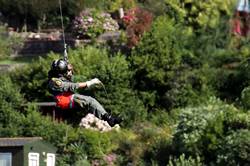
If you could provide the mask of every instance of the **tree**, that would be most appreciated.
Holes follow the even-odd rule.
[[[201,92],[207,92],[208,86],[206,86],[207,79],[201,75],[202,71],[196,71],[196,68],[192,69],[190,63],[185,62],[185,58],[192,54],[192,50],[188,50],[190,38],[193,37],[188,28],[180,24],[176,24],[174,20],[167,17],[158,17],[155,21],[150,31],[144,35],[138,46],[134,49],[130,58],[132,67],[135,72],[134,78],[135,82],[134,88],[139,90],[140,95],[149,110],[161,109],[165,110],[169,110],[174,107],[183,106],[190,102],[193,99],[197,98]]]

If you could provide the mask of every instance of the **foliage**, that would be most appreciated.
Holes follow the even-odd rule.
[[[129,9],[135,7],[136,3],[135,0],[107,0],[103,1],[97,0],[83,0],[82,3],[85,9],[88,8],[94,8],[103,11],[114,12],[118,10],[120,8]]]
[[[180,121],[178,124],[177,130],[175,136],[175,141],[176,145],[179,149],[180,152],[185,153],[190,153],[194,155],[196,154],[200,155],[203,154],[203,151],[210,151],[217,147],[218,142],[218,138],[223,134],[223,118],[220,112],[222,107],[218,105],[214,105],[210,105],[193,108],[187,108],[181,111],[180,116]],[[206,148],[204,147],[207,142]],[[223,108],[227,110],[227,107]]]
[[[236,111],[233,111],[225,112],[225,116],[224,114],[226,120],[224,122],[224,131],[229,134],[230,134],[230,132],[239,130],[240,129],[250,129],[250,114],[248,110],[248,112],[244,112],[235,110]]]
[[[153,163],[160,163],[157,159],[161,158],[159,159],[165,160],[166,158],[166,154],[161,156],[161,157],[157,158],[158,148],[160,149],[166,146],[163,146],[167,144],[169,145],[170,144],[171,136],[171,129],[167,126],[161,128],[151,123],[135,123],[137,124],[132,128],[127,131],[126,130],[122,130],[114,135],[112,140],[116,143],[118,144],[117,150],[115,152],[122,156],[122,160],[118,160],[118,165],[125,165],[129,164],[136,165],[150,165]]]
[[[186,158],[185,154],[183,154],[178,158],[172,158],[170,159],[168,165],[166,166],[201,166],[203,165],[199,157],[197,157],[194,159],[191,157]]]
[[[199,1],[195,0],[191,1],[184,1],[182,5],[183,5],[187,13],[188,14],[186,14],[189,25],[191,25],[194,27],[198,27],[196,26],[207,28],[205,27],[214,28],[219,24],[220,18],[226,15],[230,15],[232,12],[234,5],[235,5],[234,0],[226,1],[228,2],[223,2],[219,0],[204,2],[200,3]]]
[[[110,14],[102,12],[100,12],[96,10],[87,10],[83,11],[74,19],[73,24],[73,30],[77,38],[94,38],[105,32],[113,31],[117,31],[119,28],[119,27],[116,21],[112,19]]]
[[[177,39],[171,34],[175,33],[179,33],[178,29],[174,25],[172,21],[165,18],[166,17],[161,17],[156,20],[152,26],[152,30],[144,35],[141,42],[139,44],[135,49],[132,55],[131,61],[133,69],[136,71],[135,76],[136,83],[134,87],[146,93],[152,93],[147,95],[142,95],[146,97],[149,95],[150,99],[145,100],[153,100],[152,104],[154,104],[157,97],[154,97],[154,93],[163,96],[165,89],[159,87],[164,87],[164,85],[171,75],[173,75],[173,71],[180,65],[181,59],[181,54],[180,50],[181,50],[179,43],[173,44]],[[159,90],[156,89],[160,88]]]
[[[142,128],[141,129],[137,129],[139,136],[140,142],[145,142],[146,146],[142,154],[143,155],[142,157],[144,165],[153,165],[151,164],[166,165],[168,160],[168,159],[173,152],[172,142],[173,126],[165,126],[159,127],[152,124],[142,124],[138,126]]]
[[[23,66],[23,70],[14,70],[16,71],[10,73],[11,75],[12,81],[17,84],[15,85],[20,87],[21,92],[27,100],[31,102],[34,101],[41,101],[52,100],[51,96],[48,92],[47,83],[47,72],[49,71],[51,62],[53,58],[59,58],[58,54],[57,56],[53,54],[52,53],[52,57],[48,58],[48,60],[46,60],[42,58],[36,59],[38,60],[33,60],[31,64]]]
[[[6,18],[10,19],[14,19],[19,21],[19,25],[14,23],[14,24],[10,22],[10,26],[11,26],[17,29],[22,30],[24,24],[28,23],[28,30],[33,29],[30,27],[36,28],[37,30],[38,22],[41,21],[51,14],[47,14],[53,12],[58,6],[58,1],[54,0],[47,0],[42,2],[37,0],[17,0],[11,1],[1,0],[0,3],[0,9],[2,13]]]
[[[112,149],[111,142],[111,141],[107,134],[98,132],[96,131],[88,130],[84,130],[80,132],[79,131],[79,136],[77,140],[81,140],[83,144],[83,148],[84,148],[88,156],[92,158],[92,159],[96,158],[100,158],[102,155],[106,154]]]
[[[133,51],[131,58],[130,58],[132,66],[135,71],[134,80],[135,78],[135,88],[138,89],[146,105],[150,109],[163,109],[167,110],[173,108],[173,107],[184,106],[188,104],[194,104],[203,98],[199,97],[201,92],[206,96],[209,92],[207,82],[209,81],[204,75],[205,71],[192,68],[185,59],[189,56],[189,52],[186,48],[191,35],[188,29],[179,24],[175,24],[174,21],[165,17],[158,17],[155,21],[150,32],[146,33],[137,47]]]
[[[144,32],[149,31],[149,30],[151,26],[153,17],[151,13],[144,9],[138,8],[134,8],[127,11],[126,11],[125,15],[122,19],[122,23],[126,30],[127,36],[127,44],[129,48],[131,48],[137,45],[140,40],[141,36],[143,36]]]
[[[130,9],[136,6],[136,4],[135,0],[107,0],[106,2],[107,10],[111,12],[117,11],[120,8],[126,9],[124,10]]]
[[[54,121],[52,121],[52,119],[48,117],[44,117],[37,111],[39,111],[36,105],[29,103],[27,107],[23,113],[25,117],[22,122],[22,125],[23,129],[21,135],[24,136],[30,137],[34,136],[38,136],[42,137],[46,140],[47,140],[56,146],[59,147],[62,145],[64,140],[61,138],[64,138],[68,133],[73,132],[72,127],[67,125],[63,123],[58,123]]]
[[[220,147],[220,152],[219,150],[217,162],[220,165],[226,165],[230,166],[237,165],[248,165],[250,161],[249,157],[250,153],[250,134],[249,130],[240,130],[238,131],[233,133],[224,138],[223,142]]]
[[[246,89],[245,87],[241,93],[241,101],[244,107],[244,108],[249,109],[250,109],[250,104],[249,106],[250,100],[249,102],[250,98],[250,87],[246,87]]]
[[[180,154],[183,153],[188,154],[193,156],[198,155],[204,157],[204,161],[207,163],[215,163],[218,154],[224,154],[220,152],[220,147],[224,145],[224,138],[230,135],[231,130],[238,131],[244,129],[248,129],[249,115],[241,112],[234,107],[229,105],[226,105],[221,102],[217,100],[211,99],[208,104],[200,107],[187,108],[183,109],[179,112],[180,116],[180,120],[178,124],[176,132],[174,136],[174,142],[176,149]],[[235,150],[236,153],[232,152],[232,155],[237,155]],[[244,144],[244,141],[238,141],[240,142]]]
[[[152,0],[136,0],[138,1],[138,5],[142,7],[143,8],[144,8],[152,13],[153,13],[153,15],[157,16],[164,15],[166,11],[166,5],[165,0],[160,0],[156,1]]]
[[[176,0],[178,1],[172,0],[161,2],[160,6],[165,8],[161,10],[166,12],[165,13],[165,14],[172,18],[173,18],[178,22],[182,22],[186,24],[188,26],[192,27],[194,31],[199,30],[205,28],[205,29],[210,28],[214,28],[219,24],[221,20],[220,19],[225,16],[231,16],[233,9],[235,6],[235,2],[236,1],[232,0],[225,2],[223,2],[219,0],[211,1],[207,1],[201,2],[197,0],[190,0],[186,1]],[[147,0],[144,2],[145,6],[152,4],[152,0]],[[157,4],[153,4],[156,6],[157,8]]]
[[[242,57],[238,49],[237,51],[233,51],[230,53],[228,53],[232,51],[227,51],[229,52],[225,54],[223,53],[219,53],[215,56],[219,59],[216,63],[217,64],[212,64],[210,65],[214,67],[210,67],[211,71],[213,70],[214,75],[212,79],[211,78],[211,83],[214,88],[217,92],[217,94],[221,99],[225,100],[232,102],[232,101],[239,102],[247,109],[246,100],[247,102],[247,88],[249,85],[249,65],[248,58]],[[238,87],[239,88],[234,88],[234,87]]]
[[[78,93],[93,96],[103,105],[108,112],[119,114],[125,119],[119,132],[113,131],[106,133],[101,133],[71,126],[65,123],[52,122],[50,118],[41,116],[36,106],[26,101],[51,101],[47,88],[47,73],[53,60],[61,57],[52,53],[45,58],[41,58],[26,66],[9,74],[0,77],[0,136],[40,136],[52,143],[58,148],[58,158],[57,165],[171,165],[247,165],[249,161],[249,143],[250,115],[248,102],[249,98],[249,39],[238,38],[228,35],[229,29],[228,21],[232,13],[231,9],[232,1],[223,2],[218,0],[201,2],[197,0],[178,1],[174,0],[162,1],[138,0],[143,7],[147,8],[152,4],[152,10],[157,16],[150,27],[151,14],[147,13],[140,9],[138,17],[131,14],[132,19],[127,22],[135,36],[140,38],[133,49],[131,54],[126,57],[120,53],[109,54],[107,49],[93,47],[82,47],[69,51],[69,61],[74,65],[75,81],[87,81],[97,76],[105,85],[99,89],[85,90],[79,90]],[[67,14],[67,18],[71,17],[81,9],[87,9],[86,1],[63,1],[63,9]],[[117,10],[121,3],[130,3],[130,1],[93,1],[87,5],[95,5],[100,9]],[[42,6],[32,17],[41,19],[41,10],[48,11],[47,16],[58,15],[57,10],[51,13],[49,11],[54,7],[46,9]],[[0,9],[6,7],[3,12],[11,11],[15,6],[4,0],[0,0]],[[28,14],[33,10],[27,11],[15,10],[14,14],[24,18],[24,14]],[[82,116],[83,112],[79,112],[74,115],[75,124],[79,124],[76,119]],[[25,2],[21,0],[14,5],[19,8]],[[244,107],[244,111],[237,107],[238,101]],[[229,100],[233,105],[226,104]],[[224,102],[218,99],[219,96]],[[160,16],[163,12],[165,16]],[[149,30],[146,34],[144,30]],[[3,44],[3,48],[8,45]]]
[[[0,26],[0,49],[1,47],[0,54],[0,59],[2,59],[10,57],[11,54],[15,54],[22,45],[23,40],[15,34],[8,34],[7,29],[8,28],[4,26]]]
[[[17,110],[21,108],[21,105],[24,99],[19,90],[11,81],[6,75],[0,77],[0,101],[1,99],[0,106],[0,133],[1,137],[12,136],[18,136],[23,128],[20,128],[20,125],[24,117],[17,112]]]

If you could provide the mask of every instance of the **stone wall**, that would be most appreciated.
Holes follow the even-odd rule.
[[[19,55],[31,55],[46,54],[52,51],[52,52],[59,53],[63,53],[64,51],[64,44],[62,40],[26,40],[23,46],[18,52]],[[75,40],[67,40],[66,43],[68,47],[75,47]]]
[[[24,39],[24,43],[22,47],[18,50],[17,50],[15,55],[12,56],[24,56],[22,55],[28,56],[43,55],[49,53],[49,52],[62,53],[64,52],[64,44],[61,32],[57,31],[58,32],[42,33],[18,33],[18,35],[22,37]],[[92,41],[89,39],[79,40],[75,38],[69,34],[65,34],[65,41],[67,45],[67,48],[74,48],[80,45],[86,44]],[[96,42],[101,43],[109,41],[115,41],[119,40],[120,34],[120,32],[108,32],[99,36],[96,40]],[[8,35],[12,35],[11,33]]]

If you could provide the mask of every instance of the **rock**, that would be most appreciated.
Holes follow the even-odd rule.
[[[107,32],[102,34],[97,38],[98,43],[99,42],[103,42],[110,41],[110,40],[115,41],[119,40],[119,39],[121,35],[121,33],[119,32]]]
[[[90,129],[102,132],[106,132],[114,129],[117,130],[119,130],[120,126],[118,124],[113,127],[110,126],[106,121],[102,120],[99,119],[92,114],[88,114],[83,118],[82,118],[80,123],[79,126],[87,129]]]

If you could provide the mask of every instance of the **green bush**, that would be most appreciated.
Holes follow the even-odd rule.
[[[83,131],[79,133],[79,140],[83,141],[83,146],[88,156],[93,159],[95,158],[99,158],[103,156],[103,155],[108,153],[112,149],[111,142],[111,141],[107,134],[98,132],[98,131],[87,130],[83,130]]]
[[[168,165],[166,166],[201,166],[203,165],[200,158],[198,157],[197,157],[194,159],[191,157],[186,158],[185,155],[186,154],[182,154],[179,158],[172,158],[170,159]]]
[[[8,136],[18,136],[21,132],[22,128],[20,128],[21,123],[24,117],[17,112],[21,109],[21,103],[22,105],[24,99],[20,92],[18,88],[10,79],[7,75],[4,75],[0,77],[0,127],[0,133],[1,137]]]
[[[249,115],[235,108],[234,106],[225,104],[217,100],[212,99],[208,103],[198,107],[186,108],[178,111],[180,117],[175,135],[174,136],[174,144],[176,148],[176,152],[188,154],[193,156],[198,155],[203,158],[206,163],[216,163],[217,154],[220,150],[220,146],[223,146],[224,138],[228,136],[231,132],[235,131],[236,132],[242,130],[249,130]]]
[[[131,61],[132,66],[135,71],[135,88],[139,90],[146,106],[148,103],[147,107],[155,107],[155,105],[163,105],[165,104],[160,102],[161,98],[160,96],[164,96],[168,90],[168,80],[174,75],[174,71],[180,66],[181,58],[181,49],[179,44],[173,34],[174,32],[177,36],[178,31],[177,27],[175,27],[172,21],[166,18],[162,17],[156,20],[153,25],[151,31],[145,34],[139,44],[134,50],[132,54]],[[168,101],[163,101],[166,103]]]
[[[209,80],[206,77],[206,72],[195,68],[191,68],[191,63],[185,61],[185,57],[189,56],[190,52],[185,48],[189,46],[188,40],[189,41],[192,35],[187,28],[179,24],[174,23],[174,21],[166,17],[158,17],[155,21],[150,32],[146,33],[137,47],[133,50],[131,58],[131,64],[135,72],[134,78],[135,82],[135,89],[139,89],[139,94],[147,107],[153,110],[158,109],[169,110],[176,107],[199,103],[204,96],[207,97],[210,92],[208,84],[207,86]]]
[[[202,2],[196,1],[186,1],[181,4],[185,9],[186,11],[186,19],[189,23],[191,25],[194,27],[198,27],[207,28],[207,27],[212,28],[216,28],[220,22],[221,17],[227,16],[228,18],[232,13],[233,9],[235,6],[235,1],[233,0],[227,1],[226,3],[219,0],[214,0],[216,1],[206,1]]]
[[[245,129],[249,130],[250,128],[250,113],[249,111],[245,113],[245,112],[237,110],[233,110],[235,111],[224,112],[225,116],[224,128],[225,132],[229,133],[233,131],[236,131],[240,129]]]
[[[71,126],[67,125],[64,123],[58,123],[52,120],[51,118],[42,116],[38,111],[38,107],[31,103],[30,102],[24,112],[25,117],[22,122],[22,135],[31,137],[32,136],[38,136],[42,137],[58,147],[63,146],[64,140],[65,135],[74,135],[73,133],[75,132]]]
[[[234,132],[223,139],[223,140],[220,146],[220,150],[218,152],[217,164],[220,165],[226,165],[231,166],[240,165],[245,166],[249,164],[250,162],[250,157],[249,159],[250,153],[250,134],[249,130],[241,130]]]
[[[215,161],[215,153],[222,138],[224,134],[224,117],[223,113],[231,110],[235,110],[235,108],[212,99],[209,103],[198,107],[187,108],[180,110],[179,115],[180,117],[176,132],[174,136],[174,144],[176,147],[177,152],[191,155],[196,156],[194,155],[204,156],[206,161],[211,161],[209,162]]]
[[[136,4],[135,0],[107,0],[103,1],[97,0],[84,0],[84,6],[87,8],[96,8],[96,9],[110,12],[114,12],[118,10],[120,8],[129,9],[135,6]]]
[[[57,56],[53,54],[52,55],[52,56],[46,59],[42,58],[40,58],[37,60],[33,60],[31,64],[23,66],[22,70],[18,70],[18,69],[10,73],[11,78],[12,82],[16,84],[16,86],[20,88],[22,94],[24,94],[25,100],[26,98],[29,102],[40,101],[45,101],[52,100],[51,96],[48,91],[47,82],[47,74],[50,69],[51,64],[54,59],[59,58],[58,54]]]
[[[16,54],[17,51],[22,47],[23,43],[23,39],[22,39],[15,33],[11,34],[13,35],[8,34],[7,29],[7,27],[3,26],[0,25],[0,49],[1,47],[0,54],[0,59],[4,59],[9,58],[11,54]]]
[[[166,7],[167,8],[164,0],[160,0],[156,1],[152,0],[137,0],[139,5],[143,7],[144,8],[145,8],[151,12],[156,16],[164,15],[166,11]]]
[[[138,125],[138,129],[133,131],[137,131],[140,142],[145,142],[143,143],[147,146],[143,146],[144,151],[143,149],[142,157],[144,165],[150,165],[155,164],[162,165],[166,165],[169,158],[173,153],[172,139],[173,127],[171,126],[165,126],[159,127],[149,123],[147,124]]]
[[[238,98],[240,97],[241,90],[242,92],[244,78],[240,76],[240,72],[234,69],[228,69],[218,68],[216,69],[215,70],[213,80],[211,83],[214,88],[216,92],[218,97],[220,97],[223,101],[223,99],[227,99],[229,101],[234,101]],[[237,88],[232,88],[234,87],[239,87]]]
[[[211,84],[216,92],[217,96],[224,100],[226,100],[232,102],[237,102],[235,103],[240,104],[246,109],[248,109],[247,101],[248,99],[248,89],[250,77],[249,76],[249,63],[247,59],[239,55],[239,52],[232,52],[232,54],[227,54],[222,57],[220,57],[218,61],[220,63],[216,65],[212,64],[211,65],[211,70],[213,67],[214,74],[211,78]]]

